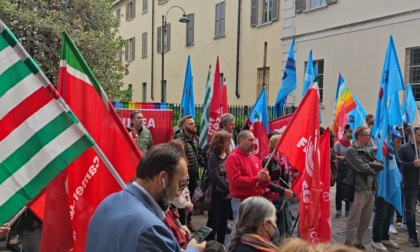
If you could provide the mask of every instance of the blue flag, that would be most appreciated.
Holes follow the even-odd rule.
[[[349,112],[348,115],[348,123],[353,131],[359,126],[362,126],[366,117],[367,114],[364,108],[354,93],[352,93],[354,99],[356,103],[356,108]]]
[[[417,110],[417,106],[411,87],[410,83],[408,83],[405,92],[404,100],[402,110],[401,109],[402,118],[404,121],[410,123],[408,124],[413,124],[416,118]]]
[[[385,166],[383,170],[377,174],[378,184],[378,195],[384,198],[387,202],[391,203],[400,214],[402,213],[401,192],[401,175],[397,167],[395,156],[392,146],[389,142],[391,140],[390,131],[393,129],[391,124],[394,119],[391,110],[397,101],[393,96],[404,89],[403,81],[393,40],[391,35],[389,42],[382,73],[376,111],[373,134],[376,137],[380,136],[379,144],[377,153],[377,157],[383,161]]]
[[[274,114],[276,118],[281,116],[283,113],[283,107],[286,102],[287,95],[297,88],[296,68],[296,64],[294,52],[295,43],[295,39],[293,39],[289,52],[286,65],[284,70],[284,74],[282,80],[274,106]]]
[[[195,109],[194,94],[193,83],[193,79],[191,65],[190,56],[188,56],[188,58],[185,76],[183,91],[181,103],[181,113],[182,117],[184,116],[191,115],[195,121],[196,114]]]
[[[266,89],[264,86],[261,92],[248,117],[250,122],[253,124],[255,123],[255,120],[261,121],[261,122],[268,134],[269,130],[269,126],[268,123],[269,121],[268,110],[266,94]]]
[[[312,49],[309,54],[308,60],[306,68],[305,76],[303,86],[302,92],[302,96],[303,98],[307,90],[315,79],[315,72],[313,64],[312,55]]]

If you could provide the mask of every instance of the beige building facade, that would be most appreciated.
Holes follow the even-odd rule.
[[[295,105],[300,102],[306,64],[310,50],[313,49],[313,61],[319,63],[319,73],[322,80],[322,104],[323,126],[329,126],[332,122],[338,75],[341,73],[351,91],[356,95],[364,107],[367,113],[375,114],[377,96],[387,47],[390,35],[393,36],[405,84],[410,81],[418,101],[420,97],[420,35],[418,31],[420,26],[420,1],[412,0],[395,1],[390,0],[286,0],[283,3],[282,15],[283,31],[283,63],[286,59],[292,39],[296,38],[295,50],[298,87],[287,100]]]
[[[268,105],[274,105],[292,39],[296,38],[295,52],[298,87],[288,98],[287,104],[297,106],[300,102],[305,69],[309,51],[313,49],[313,59],[318,65],[322,97],[323,126],[329,126],[332,121],[338,74],[342,74],[352,92],[356,94],[368,113],[375,114],[376,98],[389,36],[393,36],[405,82],[411,81],[416,98],[420,98],[420,1],[416,0],[260,0],[118,0],[113,2],[113,11],[120,22],[120,35],[128,41],[128,46],[120,55],[129,65],[129,75],[125,77],[124,82],[133,89],[133,101],[162,102],[162,67],[161,40],[162,14],[167,22],[168,31],[164,37],[164,77],[166,84],[164,100],[169,103],[180,103],[188,54],[191,58],[194,83],[195,103],[202,104],[204,97],[204,91],[209,65],[211,65],[211,84],[213,84],[216,57],[219,56],[220,70],[228,85],[228,97],[230,105],[254,105],[264,79],[268,89]],[[184,12],[192,20],[187,24],[178,22]],[[266,58],[264,45],[267,41]],[[264,65],[266,70],[263,79]]]
[[[180,103],[188,55],[191,57],[194,86],[195,100],[196,104],[202,104],[204,99],[204,91],[210,64],[211,66],[211,86],[213,83],[216,59],[219,55],[220,70],[228,86],[228,99],[230,105],[253,105],[261,89],[264,61],[264,43],[267,42],[265,82],[269,92],[269,104],[274,103],[282,75],[281,54],[282,45],[281,36],[282,28],[280,15],[282,1],[278,0],[265,1],[261,0],[224,0],[205,0],[201,1],[185,0],[121,0],[113,2],[113,11],[120,21],[120,35],[128,41],[129,46],[122,54],[122,58],[129,63],[129,75],[125,77],[124,82],[127,86],[131,83],[133,91],[132,101],[161,102],[162,98],[161,94],[162,56],[160,52],[160,33],[162,25],[162,15],[166,17],[169,34],[169,48],[164,54],[164,78],[166,82],[166,103]],[[184,12],[175,5],[182,8],[191,21],[187,24],[178,22]],[[134,41],[133,50],[130,45],[130,40]],[[133,6],[135,14],[129,11]],[[124,57],[128,50],[128,58]],[[133,51],[135,55],[130,56]]]

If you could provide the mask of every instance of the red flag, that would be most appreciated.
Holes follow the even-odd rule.
[[[300,211],[299,227],[301,238],[314,243],[318,242],[319,238],[319,224],[320,200],[322,189],[320,184],[319,143],[319,97],[316,88],[309,88],[293,116],[283,135],[280,139],[276,147],[277,150],[287,157],[291,165],[297,169],[300,173],[298,181],[294,184],[293,189],[297,194],[300,201]]]
[[[282,133],[284,132],[289,122],[293,115],[294,114],[288,114],[290,115],[283,116],[273,120],[269,121],[269,132],[274,131],[278,131],[276,132]]]
[[[338,139],[339,140],[343,139],[344,135],[345,126],[346,126],[348,122],[347,119],[346,112],[344,107],[344,103],[342,103],[339,120],[338,126],[339,124],[338,131],[339,132],[335,132],[336,135]]]
[[[124,182],[128,182],[131,178],[135,177],[135,172],[141,158],[141,154],[101,87],[68,35],[64,33],[61,59],[59,73],[58,89],[62,96],[102,151],[116,170]],[[66,213],[55,211],[51,215],[70,214],[72,226],[72,237],[74,244],[73,251],[84,251],[88,223],[98,204],[107,196],[122,189],[93,149],[91,147],[87,152],[74,161],[68,168],[68,200]],[[65,233],[58,233],[55,228],[43,229],[43,251],[53,251],[48,244],[65,242],[68,238]],[[57,222],[55,226],[66,226],[67,222]],[[45,215],[44,219],[52,217]]]
[[[221,101],[222,111],[223,114],[228,113],[229,113],[228,107],[228,103],[227,86],[226,79],[224,79],[222,87],[222,97]]]
[[[320,139],[320,176],[321,180],[322,196],[320,201],[321,208],[320,212],[319,233],[319,241],[324,242],[330,242],[332,238],[331,223],[330,197],[330,150],[330,130],[328,127],[324,132]]]
[[[222,94],[220,77],[219,58],[218,56],[217,58],[216,67],[214,77],[213,93],[210,105],[209,116],[209,132],[207,137],[207,141],[210,141],[212,135],[219,130],[219,123],[222,111],[222,103],[221,96]]]

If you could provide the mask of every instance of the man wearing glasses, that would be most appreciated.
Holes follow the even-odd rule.
[[[412,136],[410,137],[410,141],[402,146],[397,153],[399,157],[400,166],[402,171],[402,190],[404,197],[403,208],[406,224],[409,234],[409,238],[408,240],[412,246],[419,247],[416,229],[416,218],[415,218],[417,198],[419,192],[420,182],[420,162],[418,150],[420,146],[420,126],[418,125],[413,126],[414,137]]]
[[[375,155],[371,149],[365,146],[371,141],[370,129],[364,126],[360,126],[355,131],[354,135],[356,140],[351,146],[349,146],[345,155],[348,165],[347,179],[352,182],[353,180],[355,187],[354,200],[350,206],[351,210],[347,221],[345,243],[348,246],[354,246],[359,249],[365,250],[364,244],[366,231],[368,229],[375,200],[375,194],[377,191],[377,182],[375,174],[384,168],[383,164]]]
[[[188,186],[189,181],[186,156],[179,145],[169,143],[154,146],[146,152],[137,168],[135,181],[124,190],[109,196],[98,206],[89,224],[87,237],[86,250],[91,252],[102,251],[182,251],[176,239],[166,225],[162,221],[171,201],[176,197],[180,195],[183,189]],[[193,239],[185,251],[204,251],[206,243],[198,244]]]

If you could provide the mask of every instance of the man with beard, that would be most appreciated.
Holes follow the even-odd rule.
[[[139,149],[140,150],[144,153],[150,148],[152,147],[153,143],[153,141],[151,133],[143,124],[143,118],[144,120],[143,114],[139,111],[134,111],[131,115],[132,131],[131,131],[133,138],[137,145]]]
[[[265,189],[270,183],[270,177],[267,170],[262,169],[261,161],[256,156],[252,154],[255,138],[252,132],[243,129],[238,135],[238,145],[229,155],[226,160],[225,166],[226,166],[230,192],[232,198],[231,203],[234,221],[238,217],[239,207],[242,200],[252,196],[260,196],[264,193]]]
[[[91,252],[100,251],[181,251],[176,238],[162,221],[172,199],[180,195],[183,189],[188,186],[189,179],[187,171],[187,161],[185,155],[181,149],[173,144],[160,144],[153,147],[146,152],[137,169],[135,181],[124,190],[118,193],[114,193],[103,200],[96,210],[90,222],[87,237],[86,250]],[[186,251],[204,251],[205,243],[198,245],[195,240],[191,241]]]
[[[191,115],[181,118],[180,122],[181,130],[175,132],[175,138],[180,140],[184,142],[184,148],[188,163],[188,174],[190,179],[189,183],[188,188],[192,197],[195,190],[197,184],[198,170],[198,148],[199,140],[197,136],[197,131],[194,120]],[[184,209],[180,209],[180,222],[188,227],[190,231],[194,231],[194,230],[191,224],[191,213],[188,214],[187,220],[185,220],[185,213]]]

